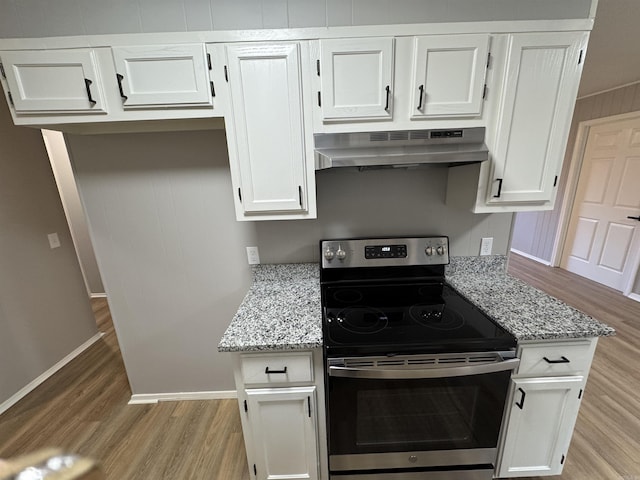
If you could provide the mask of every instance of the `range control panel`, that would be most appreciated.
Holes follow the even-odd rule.
[[[434,265],[444,265],[449,263],[449,252],[448,237],[444,236],[426,237],[388,238],[362,239],[324,240],[321,243],[321,250],[322,268],[344,268],[367,267],[395,266]]]

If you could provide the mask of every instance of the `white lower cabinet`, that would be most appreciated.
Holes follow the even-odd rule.
[[[301,351],[235,354],[235,379],[248,464],[252,480],[316,480],[328,478],[326,446],[322,352],[318,350]]]
[[[498,477],[513,477],[551,475],[561,474],[577,416],[585,378],[581,376],[567,377],[519,379],[513,380],[513,396],[511,403],[501,462],[498,471]]]
[[[247,414],[251,425],[254,456],[254,473],[257,479],[288,479],[293,480],[318,479],[318,451],[316,425],[316,386],[301,387],[258,389],[246,389],[247,401]]]
[[[499,447],[496,477],[505,478],[559,475],[563,470],[583,394],[597,339],[583,339],[572,341],[531,342],[518,346],[518,355],[522,361],[517,372],[513,375],[509,398],[507,403]]]

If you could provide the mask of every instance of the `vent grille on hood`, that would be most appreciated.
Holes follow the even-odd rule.
[[[417,130],[350,133],[314,134],[316,170],[337,167],[379,168],[384,167],[406,167],[420,165],[439,165],[448,166],[481,162],[488,159],[488,150],[484,142],[485,127],[461,129]]]

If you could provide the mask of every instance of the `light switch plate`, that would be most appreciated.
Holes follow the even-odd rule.
[[[491,255],[492,251],[493,237],[487,237],[481,239],[480,254],[480,256],[486,256]]]
[[[253,246],[251,247],[246,247],[247,255],[247,257],[249,265],[255,265],[260,264],[259,251],[257,246]]]
[[[56,232],[47,235],[49,243],[51,249],[53,249],[57,248],[61,246],[60,241],[58,236]]]

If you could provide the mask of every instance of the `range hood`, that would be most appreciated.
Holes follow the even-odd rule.
[[[421,165],[433,165],[450,166],[481,162],[488,159],[488,149],[484,142],[485,127],[474,128],[423,130],[314,134],[315,158],[315,170],[337,167],[381,168],[404,168]]]

